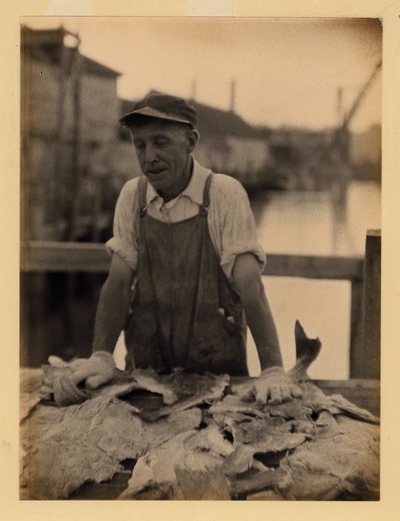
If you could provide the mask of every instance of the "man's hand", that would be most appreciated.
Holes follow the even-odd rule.
[[[59,358],[54,356],[49,356],[49,364],[55,367],[70,367],[72,371],[70,378],[75,385],[79,384],[80,382],[85,381],[86,388],[91,389],[95,389],[101,385],[110,381],[114,375],[115,363],[112,355],[105,351],[95,351],[89,359],[80,358],[68,363],[63,361]]]
[[[302,398],[302,393],[300,389],[286,374],[282,367],[276,366],[264,370],[258,378],[254,380],[249,388],[240,398],[244,401],[251,401],[255,398],[258,404],[263,404],[269,403],[274,404],[279,404],[293,399],[294,398]]]

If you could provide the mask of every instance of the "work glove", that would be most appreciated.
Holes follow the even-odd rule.
[[[89,359],[81,358],[76,359],[71,362],[66,362],[55,356],[50,356],[48,360],[51,366],[60,368],[67,367],[72,369],[71,373],[69,376],[73,384],[77,385],[84,381],[87,389],[95,389],[111,380],[114,374],[115,364],[113,356],[109,353],[105,351],[95,351]]]
[[[252,401],[255,396],[256,402],[263,405],[267,403],[274,404],[278,404],[292,400],[294,398],[302,398],[302,393],[300,389],[291,379],[286,373],[282,367],[274,366],[263,371],[258,378],[253,381],[241,397],[242,401]]]

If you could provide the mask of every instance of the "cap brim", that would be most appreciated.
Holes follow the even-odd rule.
[[[182,119],[178,117],[159,111],[150,107],[143,107],[143,108],[135,110],[121,117],[119,121],[121,125],[129,127],[132,123],[136,115],[142,115],[159,119],[167,120],[192,125],[192,123],[188,120]]]

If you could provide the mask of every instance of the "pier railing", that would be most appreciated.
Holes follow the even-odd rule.
[[[263,275],[273,277],[296,277],[312,279],[349,281],[351,285],[351,310],[350,361],[350,380],[319,380],[315,382],[328,394],[339,393],[354,403],[378,415],[380,410],[380,257],[381,238],[379,231],[367,233],[365,257],[308,256],[283,254],[268,254],[268,262]],[[110,266],[110,258],[102,244],[88,243],[46,242],[23,242],[21,249],[21,269],[25,284],[30,285],[31,274],[42,279],[46,272],[57,276],[62,273],[73,284],[67,284],[67,303],[63,319],[46,328],[45,324],[48,318],[41,301],[47,286],[33,282],[33,297],[29,305],[34,308],[34,320],[40,324],[29,322],[29,327],[33,330],[21,335],[21,361],[23,365],[33,361],[33,365],[41,365],[48,355],[55,353],[53,344],[50,338],[58,338],[60,324],[66,329],[80,329],[72,323],[85,322],[93,323],[94,315],[88,317],[84,315],[93,313],[94,299],[86,301],[77,306],[73,297],[74,279],[79,273],[90,274],[95,277],[105,278]],[[40,350],[48,350],[47,354],[33,352],[30,357],[24,344],[29,344],[31,339],[36,340]],[[29,313],[22,298],[21,305],[21,318],[26,319]]]
[[[365,357],[363,341],[364,327],[363,323],[364,281],[365,263],[362,257],[311,256],[307,255],[268,254],[268,262],[263,275],[267,276],[288,277],[297,277],[313,279],[334,280],[345,280],[351,282],[351,324],[350,347],[350,378],[365,378]],[[23,272],[54,272],[71,273],[76,272],[107,273],[110,265],[110,257],[107,253],[103,244],[93,243],[48,242],[33,241],[23,243],[21,251],[21,268]],[[376,378],[375,374],[371,377]]]

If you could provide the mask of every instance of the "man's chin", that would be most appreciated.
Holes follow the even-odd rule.
[[[153,187],[156,191],[163,190],[164,190],[168,187],[168,183],[165,177],[154,175],[150,176],[146,176],[149,182]]]
[[[167,173],[165,169],[156,173],[150,172],[146,174],[146,176],[150,183],[154,186],[160,184],[164,184],[165,182],[165,178]]]

